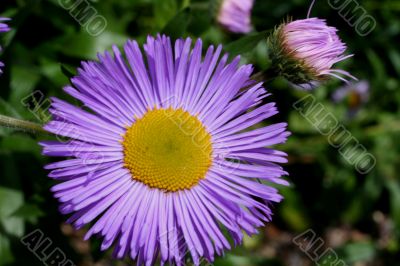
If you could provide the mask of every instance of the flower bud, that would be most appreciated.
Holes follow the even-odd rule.
[[[217,13],[216,17],[218,22],[222,27],[231,32],[236,33],[247,33],[252,30],[251,19],[251,12],[254,4],[254,0],[214,0],[215,2]]]
[[[342,61],[353,55],[343,55],[347,47],[340,39],[337,34],[337,29],[327,25],[325,20],[317,18],[306,18],[308,19],[298,20],[281,24],[268,39],[270,56],[272,62],[272,66],[277,75],[281,75],[294,84],[308,84],[314,82],[323,81],[332,76],[347,82],[347,79],[357,79],[346,71],[332,68],[335,63]]]

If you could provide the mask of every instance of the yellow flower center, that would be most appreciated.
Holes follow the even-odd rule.
[[[141,118],[136,121],[132,126],[127,129],[122,143],[124,148],[124,164],[126,168],[130,170],[133,179],[137,180],[153,188],[157,188],[167,191],[177,191],[191,188],[204,178],[212,162],[212,154],[211,135],[207,132],[205,128],[198,118],[181,109],[157,109],[149,111]]]

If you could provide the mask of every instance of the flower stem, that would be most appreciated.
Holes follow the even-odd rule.
[[[46,133],[48,132],[43,129],[42,125],[28,121],[18,119],[6,116],[0,114],[0,126],[5,127],[16,129],[33,133]]]
[[[259,82],[269,83],[270,82],[277,78],[278,76],[272,68],[268,68],[268,69],[261,72],[258,72],[251,76],[251,79],[256,81]]]
[[[265,76],[263,72],[258,72],[254,74],[251,77],[252,80],[259,82],[264,82],[264,80]]]

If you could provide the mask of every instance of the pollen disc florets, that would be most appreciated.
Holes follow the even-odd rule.
[[[191,188],[204,178],[211,164],[212,149],[211,144],[211,137],[197,117],[193,116],[181,109],[156,109],[148,112],[141,118],[136,121],[131,127],[127,129],[123,142],[125,167],[130,170],[133,178],[144,183],[153,188],[162,189],[168,191],[175,191]]]

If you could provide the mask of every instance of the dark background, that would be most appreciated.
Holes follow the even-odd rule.
[[[325,0],[316,3],[311,15],[327,19],[329,24],[338,28],[340,37],[348,44],[348,52],[356,55],[338,66],[369,82],[370,93],[368,102],[363,103],[346,99],[339,103],[332,101],[332,95],[343,83],[335,79],[311,92],[376,158],[377,164],[371,172],[365,175],[359,174],[317,130],[291,106],[308,93],[292,88],[285,80],[279,79],[267,84],[267,89],[273,94],[269,99],[277,102],[280,112],[275,121],[289,121],[289,129],[293,133],[286,144],[278,147],[289,154],[289,162],[286,166],[292,187],[280,188],[286,200],[275,206],[274,220],[255,237],[245,239],[244,245],[226,253],[226,257],[217,259],[215,265],[253,266],[258,265],[318,265],[293,242],[294,237],[310,229],[325,243],[318,252],[332,248],[338,257],[349,265],[400,265],[400,185],[398,173],[400,169],[400,121],[399,116],[400,92],[399,88],[400,62],[399,38],[400,28],[400,0],[365,0],[358,3],[378,22],[376,27],[368,36],[362,37]],[[92,36],[55,0],[0,0],[0,16],[12,17],[12,31],[1,36],[3,51],[0,59],[7,64],[0,79],[0,113],[41,123],[46,121],[45,104],[39,110],[31,100],[27,106],[27,96],[36,91],[36,100],[41,102],[48,97],[55,96],[74,101],[62,93],[62,87],[68,83],[67,77],[84,59],[94,59],[97,53],[110,48],[112,44],[123,45],[129,37],[143,43],[147,35],[163,32],[173,37],[186,36],[201,37],[205,44],[230,43],[242,37],[225,31],[213,22],[207,1],[173,0],[109,0],[88,1],[108,22],[106,30],[96,38]],[[63,222],[66,218],[57,212],[57,203],[48,190],[55,183],[48,178],[43,166],[51,160],[43,157],[37,142],[47,137],[0,128],[0,265],[44,265],[19,241],[23,236],[38,228],[77,265],[125,265],[130,262],[111,261],[110,252],[99,252],[99,241],[92,239],[88,242],[81,240],[85,230],[77,232]],[[252,17],[256,32],[261,32],[273,28],[289,16],[298,19],[305,19],[310,1],[292,0],[281,1],[257,0]],[[246,40],[247,46],[231,47],[231,53],[243,52],[243,62],[252,62],[259,71],[269,66],[265,41],[253,42],[261,36],[256,34],[252,41]]]

